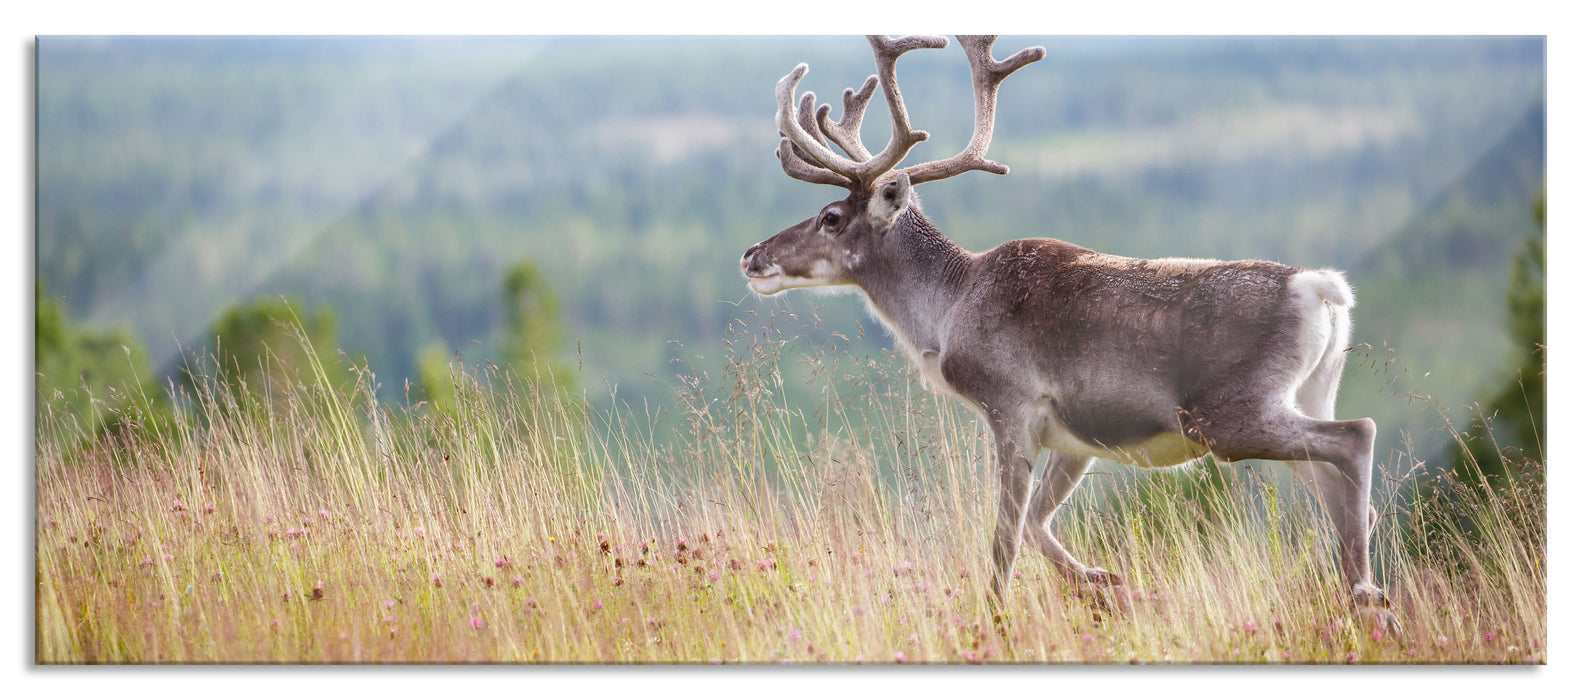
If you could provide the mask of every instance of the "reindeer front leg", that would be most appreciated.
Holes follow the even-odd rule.
[[[999,465],[999,488],[998,513],[992,544],[992,562],[990,600],[992,606],[1003,603],[1005,591],[1020,544],[1032,479],[1032,460],[1037,452],[1037,446],[1024,431],[1014,430],[1002,425],[996,425],[994,429]]]

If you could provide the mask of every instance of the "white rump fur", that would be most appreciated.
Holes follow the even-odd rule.
[[[1286,395],[1286,404],[1313,418],[1329,419],[1333,417],[1333,408],[1344,351],[1349,341],[1351,327],[1350,310],[1354,305],[1354,296],[1342,272],[1326,269],[1300,271],[1290,279],[1288,289],[1299,320],[1299,368]],[[1308,393],[1307,400],[1303,401],[1299,393]]]

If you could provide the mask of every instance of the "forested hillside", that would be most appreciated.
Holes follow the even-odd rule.
[[[334,310],[337,345],[376,370],[385,396],[398,398],[426,348],[441,346],[471,362],[506,358],[508,272],[530,260],[554,294],[564,331],[558,358],[593,401],[670,402],[667,382],[683,367],[715,364],[732,321],[765,324],[772,309],[841,333],[853,353],[877,355],[888,343],[854,298],[794,294],[769,300],[748,297],[736,263],[747,246],[804,217],[843,192],[790,180],[774,158],[773,85],[799,61],[813,68],[803,85],[831,103],[874,70],[861,38],[91,39],[45,37],[38,40],[38,273],[69,319],[103,332],[126,328],[167,376],[231,306],[276,293]],[[976,173],[919,188],[926,210],[948,234],[975,251],[1018,237],[1051,236],[1126,256],[1264,257],[1302,266],[1347,268],[1359,294],[1356,340],[1397,353],[1388,371],[1354,370],[1342,395],[1342,414],[1379,416],[1384,435],[1433,424],[1406,396],[1418,391],[1455,410],[1502,380],[1518,352],[1504,336],[1503,302],[1511,256],[1535,227],[1530,211],[1545,174],[1545,44],[1542,38],[1003,38],[998,55],[1041,43],[1051,54],[1006,82],[990,157],[1012,167],[1007,177]],[[955,153],[971,132],[966,62],[954,46],[904,57],[899,76],[914,125],[931,133],[912,162]],[[873,117],[864,132],[871,147],[887,139],[888,120]]]

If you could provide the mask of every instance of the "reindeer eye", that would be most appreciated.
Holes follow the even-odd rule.
[[[825,213],[822,217],[821,222],[824,227],[834,227],[840,222],[840,216],[838,212],[832,210]]]

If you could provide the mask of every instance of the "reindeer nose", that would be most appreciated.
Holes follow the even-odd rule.
[[[741,268],[744,273],[747,272],[750,266],[750,262],[762,246],[762,242],[749,248],[743,256],[740,262]]]

